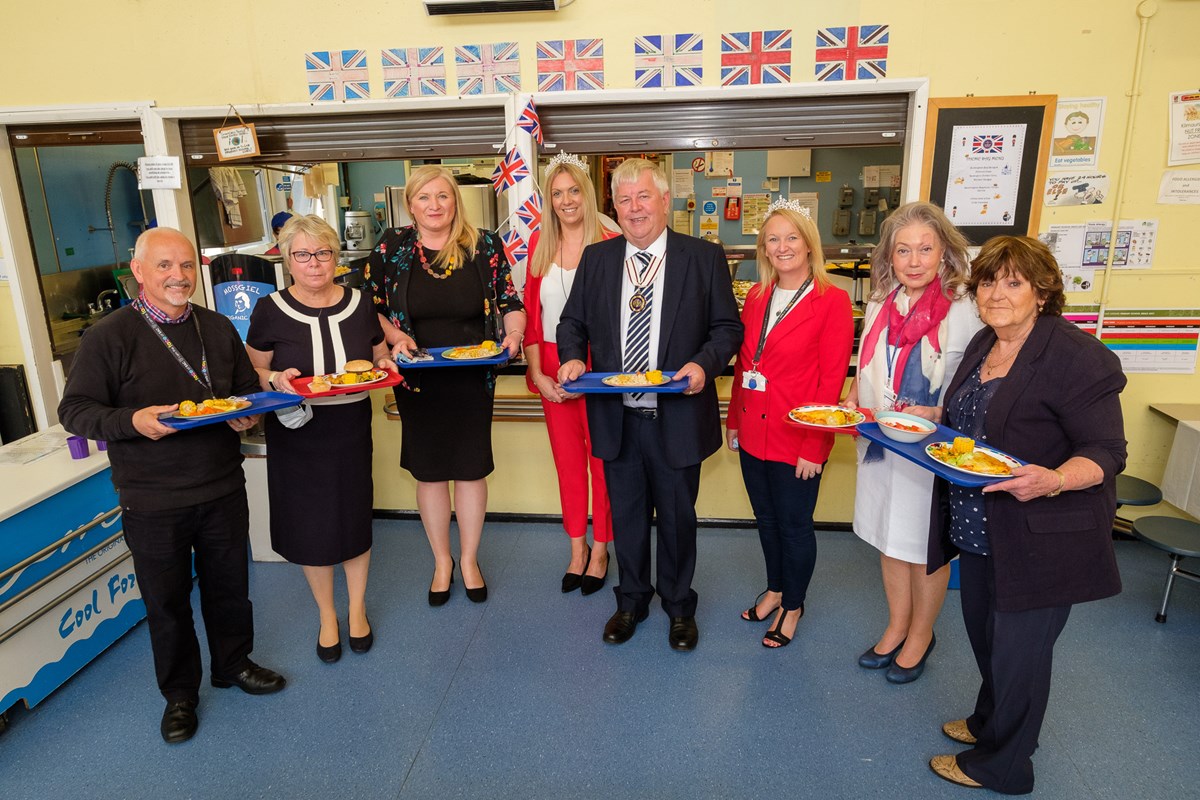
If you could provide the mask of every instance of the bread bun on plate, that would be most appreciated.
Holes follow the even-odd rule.
[[[357,373],[373,371],[374,366],[372,362],[364,359],[350,360],[344,365],[344,372],[353,372]]]

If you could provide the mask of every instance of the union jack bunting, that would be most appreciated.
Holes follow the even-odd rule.
[[[1003,152],[1004,134],[999,135],[977,135],[973,136],[971,153],[974,154],[998,154]]]
[[[529,176],[529,170],[526,162],[518,150],[514,147],[509,150],[505,157],[496,167],[492,177],[493,184],[497,194],[514,186],[521,180]]]
[[[723,34],[721,41],[721,82],[723,86],[790,83],[791,73],[792,31],[789,29],[731,33]]]
[[[817,30],[815,57],[815,78],[820,81],[834,81],[882,78],[886,76],[889,35],[889,25],[869,25],[861,26],[822,28]]]
[[[539,144],[543,144],[543,136],[538,113],[532,99],[530,99],[517,120],[518,127],[533,136]]]
[[[339,101],[369,99],[370,92],[365,50],[343,50],[339,51],[318,51],[306,53],[306,76],[310,101]]]
[[[595,90],[604,89],[604,62],[603,39],[564,40],[538,41],[537,49],[538,91]]]
[[[535,193],[530,196],[520,205],[515,213],[517,217],[525,226],[527,230],[531,233],[539,229],[542,217],[542,201],[540,195]]]
[[[514,42],[502,42],[493,44],[465,45],[455,47],[455,61],[460,96],[520,92],[520,69],[518,44]]]
[[[444,96],[446,92],[446,71],[443,47],[384,49],[381,54],[382,58],[385,96],[389,98],[416,96]]]
[[[500,235],[502,239],[505,253],[510,266],[515,266],[524,261],[528,254],[528,249],[526,241],[515,228],[511,228]]]
[[[654,88],[680,86],[702,86],[702,62],[703,40],[701,34],[674,34],[670,35],[651,35],[636,37],[634,41],[634,56],[635,86],[639,88]]]

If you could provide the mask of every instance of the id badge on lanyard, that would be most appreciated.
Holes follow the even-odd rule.
[[[742,373],[742,388],[747,390],[765,392],[767,387],[767,379],[762,373],[754,369],[747,370]]]

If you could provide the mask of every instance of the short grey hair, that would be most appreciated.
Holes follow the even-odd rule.
[[[146,252],[155,240],[167,236],[175,236],[181,238],[191,247],[194,259],[196,252],[196,248],[188,238],[179,230],[168,227],[149,228],[139,235],[135,243],[133,259],[143,262],[146,258]]]
[[[611,181],[612,193],[615,197],[619,185],[623,183],[636,183],[644,173],[650,172],[655,186],[661,193],[667,193],[670,188],[670,184],[660,168],[651,161],[641,158],[630,158],[619,164],[612,174]]]

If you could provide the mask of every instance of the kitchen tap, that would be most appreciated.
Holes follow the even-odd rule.
[[[112,298],[119,298],[119,292],[115,289],[107,289],[100,292],[96,299],[95,305],[96,313],[103,313],[107,311],[111,311],[113,307],[113,302]],[[104,299],[109,296],[108,300]]]

